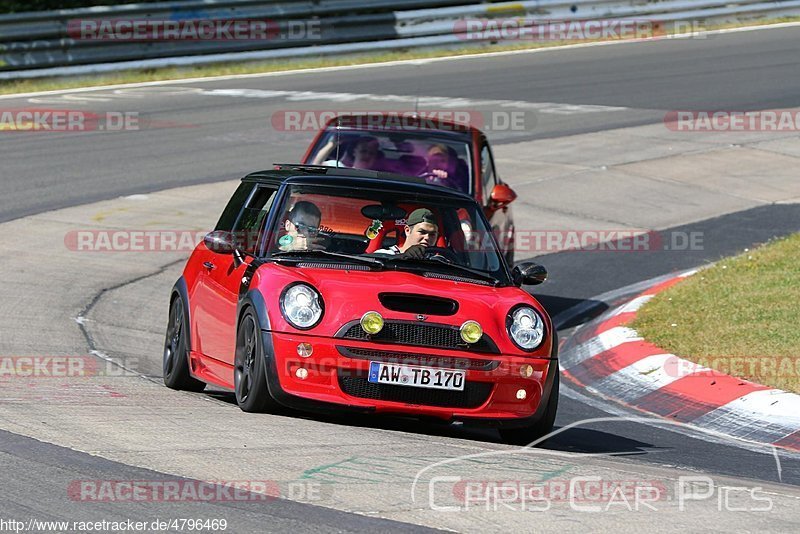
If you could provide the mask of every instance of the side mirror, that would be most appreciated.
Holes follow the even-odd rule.
[[[204,243],[208,249],[216,253],[223,254],[233,254],[237,250],[236,241],[232,233],[230,232],[218,230],[208,233],[204,238]]]
[[[514,267],[512,271],[512,275],[514,282],[517,286],[526,285],[538,285],[544,282],[547,278],[547,271],[545,267],[539,264],[532,262],[524,262]]]
[[[515,200],[517,196],[515,192],[507,185],[502,183],[500,183],[494,186],[490,194],[490,198],[494,206],[498,208],[503,208]]]
[[[225,231],[212,231],[204,236],[204,243],[208,249],[216,253],[223,254],[232,254],[234,267],[237,268],[245,262],[245,253],[239,247],[233,233]]]

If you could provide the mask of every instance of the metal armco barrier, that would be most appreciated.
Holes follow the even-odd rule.
[[[653,22],[746,20],[800,14],[800,0],[762,1],[746,0],[543,0],[512,2],[486,2],[463,0],[283,0],[275,2],[252,0],[191,0],[187,1],[86,8],[45,12],[20,13],[0,16],[0,79],[7,79],[101,72],[137,68],[207,64],[223,62],[285,58],[423,47],[467,45],[503,41],[503,36],[477,37],[465,34],[467,21],[519,17],[535,21],[567,21],[609,19],[635,19]],[[268,25],[266,37],[256,38],[114,40],[87,37],[81,30],[81,22],[135,21],[197,23],[208,21],[259,21]]]

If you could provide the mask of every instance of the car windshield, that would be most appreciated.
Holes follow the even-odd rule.
[[[428,183],[448,187],[471,195],[472,174],[469,144],[449,136],[440,135],[424,129],[379,131],[340,128],[337,136],[336,128],[329,128],[319,139],[308,159],[308,164],[356,168],[388,172],[425,178]]]
[[[510,283],[507,270],[479,206],[471,200],[420,194],[404,194],[396,190],[364,188],[345,189],[335,186],[294,184],[287,187],[282,204],[267,235],[266,254],[276,261],[298,261],[308,259],[359,264],[369,268],[403,270],[441,278],[460,279],[506,285]]]

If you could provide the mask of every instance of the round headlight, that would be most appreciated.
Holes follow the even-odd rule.
[[[478,322],[470,320],[462,324],[460,328],[460,334],[462,339],[469,344],[477,343],[481,338],[483,333],[482,328]]]
[[[384,321],[380,313],[373,311],[369,311],[363,315],[360,321],[363,330],[367,333],[373,335],[379,333],[382,329],[384,325]]]
[[[280,301],[281,309],[286,320],[298,329],[309,329],[316,325],[322,317],[323,309],[322,300],[318,292],[309,285],[298,283],[285,289]]]
[[[522,306],[513,311],[510,315],[508,323],[508,332],[513,342],[522,349],[527,351],[532,350],[539,346],[544,338],[544,331],[545,327],[544,322],[541,317],[532,307]]]

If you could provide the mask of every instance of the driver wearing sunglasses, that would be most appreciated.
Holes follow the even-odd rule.
[[[297,201],[290,211],[284,226],[286,232],[278,241],[280,251],[288,251],[319,249],[323,248],[319,243],[318,237],[320,232],[321,212],[319,208],[311,202],[307,201]]]

